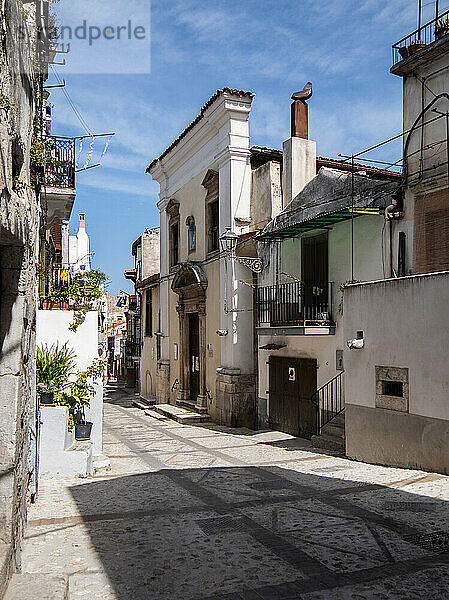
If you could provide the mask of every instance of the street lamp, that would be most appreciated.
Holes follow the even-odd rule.
[[[240,257],[235,254],[238,238],[237,234],[230,229],[232,228],[228,226],[220,237],[219,239],[222,251],[225,255],[225,257],[230,259],[245,266],[255,273],[260,273],[262,270],[262,261],[260,258],[244,257]]]

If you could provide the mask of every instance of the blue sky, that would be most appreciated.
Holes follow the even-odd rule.
[[[158,226],[157,196],[159,187],[144,170],[198,113],[205,101],[219,88],[225,86],[254,91],[255,95],[251,120],[251,144],[280,148],[289,134],[290,95],[310,80],[314,86],[314,95],[309,103],[310,137],[317,141],[317,153],[322,156],[336,157],[339,153],[350,154],[400,132],[402,115],[401,103],[402,81],[389,73],[392,43],[416,29],[417,0],[244,0],[153,0],[151,8],[151,73],[141,75],[72,74],[57,66],[60,76],[65,78],[70,95],[92,130],[97,133],[116,131],[101,167],[78,173],[76,198],[71,221],[73,231],[80,211],[85,213],[94,256],[93,265],[108,274],[112,282],[108,291],[115,293],[120,289],[131,292],[131,285],[122,278],[124,269],[132,266],[131,245],[145,227]],[[54,89],[50,99],[53,103],[53,134],[69,136],[85,133],[60,90]],[[399,159],[397,146],[386,149],[376,157]],[[433,5],[427,5],[425,18],[432,18]],[[449,3],[440,0],[441,11]],[[98,140],[95,148],[102,149],[102,143]]]

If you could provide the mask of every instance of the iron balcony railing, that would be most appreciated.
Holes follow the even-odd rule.
[[[449,18],[449,10],[421,26],[412,33],[395,43],[392,47],[393,66],[397,63],[411,55],[414,54],[441,37],[448,33],[443,27],[438,27],[439,23],[444,21]]]
[[[141,355],[141,342],[140,340],[132,339],[127,339],[125,343],[125,351],[127,356],[130,357],[140,357]]]
[[[45,139],[47,150],[45,173],[45,183],[47,187],[66,188],[75,188],[75,158],[74,139],[50,136]]]
[[[269,286],[259,287],[257,291],[257,301],[259,325],[268,324],[272,326],[314,324],[323,325],[332,323],[332,292],[333,284],[329,282],[312,284],[306,284],[298,281]]]
[[[344,371],[341,371],[329,381],[318,389],[312,396],[312,402],[317,406],[317,425],[318,435],[320,435],[323,427],[335,417],[344,410]]]

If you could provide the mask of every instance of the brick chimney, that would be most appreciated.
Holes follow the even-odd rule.
[[[313,179],[316,175],[316,143],[308,139],[308,106],[305,100],[295,99],[291,106],[291,137],[283,143],[282,203],[283,209],[300,193],[307,183]]]

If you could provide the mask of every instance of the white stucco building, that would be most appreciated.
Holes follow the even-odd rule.
[[[158,401],[189,407],[210,415],[217,422],[254,427],[256,420],[253,303],[252,279],[253,273],[248,267],[230,258],[221,251],[220,238],[226,228],[241,240],[251,230],[251,192],[252,170],[249,137],[249,120],[253,93],[225,88],[216,92],[203,107],[199,115],[161,155],[150,164],[148,171],[160,186],[159,202],[160,218],[160,320],[154,331],[160,339],[160,354],[155,375]]]
[[[75,273],[91,270],[91,263],[90,240],[86,230],[85,215],[81,213],[79,216],[78,230],[76,234],[70,235],[68,221],[62,221],[62,264],[63,268],[69,268],[71,272]]]

